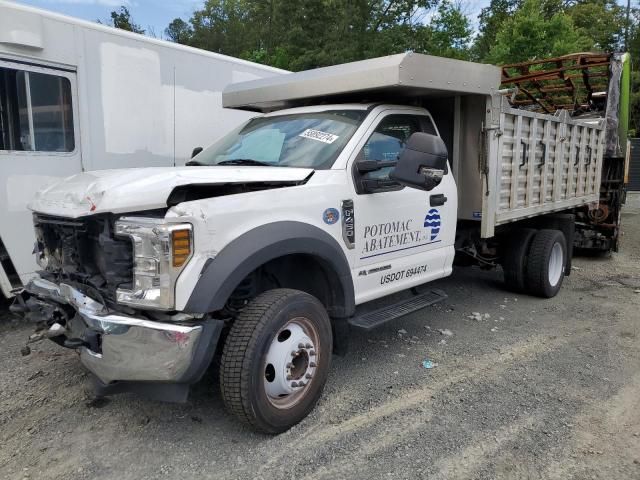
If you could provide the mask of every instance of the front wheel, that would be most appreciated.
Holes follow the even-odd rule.
[[[234,322],[228,335],[222,353],[220,372],[220,382],[223,399],[228,410],[257,429],[269,433],[280,433],[301,421],[313,408],[320,396],[327,378],[330,365],[332,342],[331,324],[325,309],[315,297],[300,291],[288,289],[274,289],[259,295],[246,306]]]

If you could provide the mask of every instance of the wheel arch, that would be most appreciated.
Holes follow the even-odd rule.
[[[300,222],[290,221],[283,221],[260,226],[245,233],[223,248],[217,256],[205,263],[199,279],[186,304],[185,311],[192,313],[207,313],[221,310],[236,288],[251,273],[266,265],[273,265],[282,259],[302,258],[306,259],[318,268],[326,278],[326,292],[321,299],[331,317],[344,318],[353,315],[355,308],[354,288],[348,261],[341,247],[333,237],[318,227]]]

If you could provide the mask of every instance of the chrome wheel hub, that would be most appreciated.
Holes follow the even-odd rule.
[[[289,408],[303,397],[313,379],[317,366],[319,352],[317,351],[318,337],[316,330],[312,323],[306,318],[296,318],[289,321],[275,336],[272,341],[266,356],[264,368],[264,381],[265,391],[270,402],[278,408]]]
[[[556,286],[560,280],[564,269],[564,258],[562,247],[560,243],[555,243],[552,248],[551,253],[549,259],[548,276],[549,284],[552,286]]]

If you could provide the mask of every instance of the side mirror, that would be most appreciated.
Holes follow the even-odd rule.
[[[192,159],[201,152],[203,151],[203,147],[196,147],[192,150],[191,157]]]
[[[405,148],[400,155],[396,166],[390,174],[391,179],[401,184],[414,188],[429,191],[436,187],[441,181],[446,171],[448,155],[446,145],[440,137],[422,132],[416,132],[409,137]]]

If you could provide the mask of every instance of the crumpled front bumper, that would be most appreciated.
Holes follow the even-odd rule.
[[[66,336],[65,346],[71,346],[79,351],[81,361],[105,386],[114,382],[161,382],[185,384],[193,384],[201,378],[212,359],[222,326],[222,321],[206,320],[191,324],[177,324],[132,317],[108,311],[105,306],[66,284],[57,285],[41,278],[35,278],[24,288],[28,293],[49,304],[71,306],[77,314],[67,319],[63,332],[58,330],[53,334]]]

